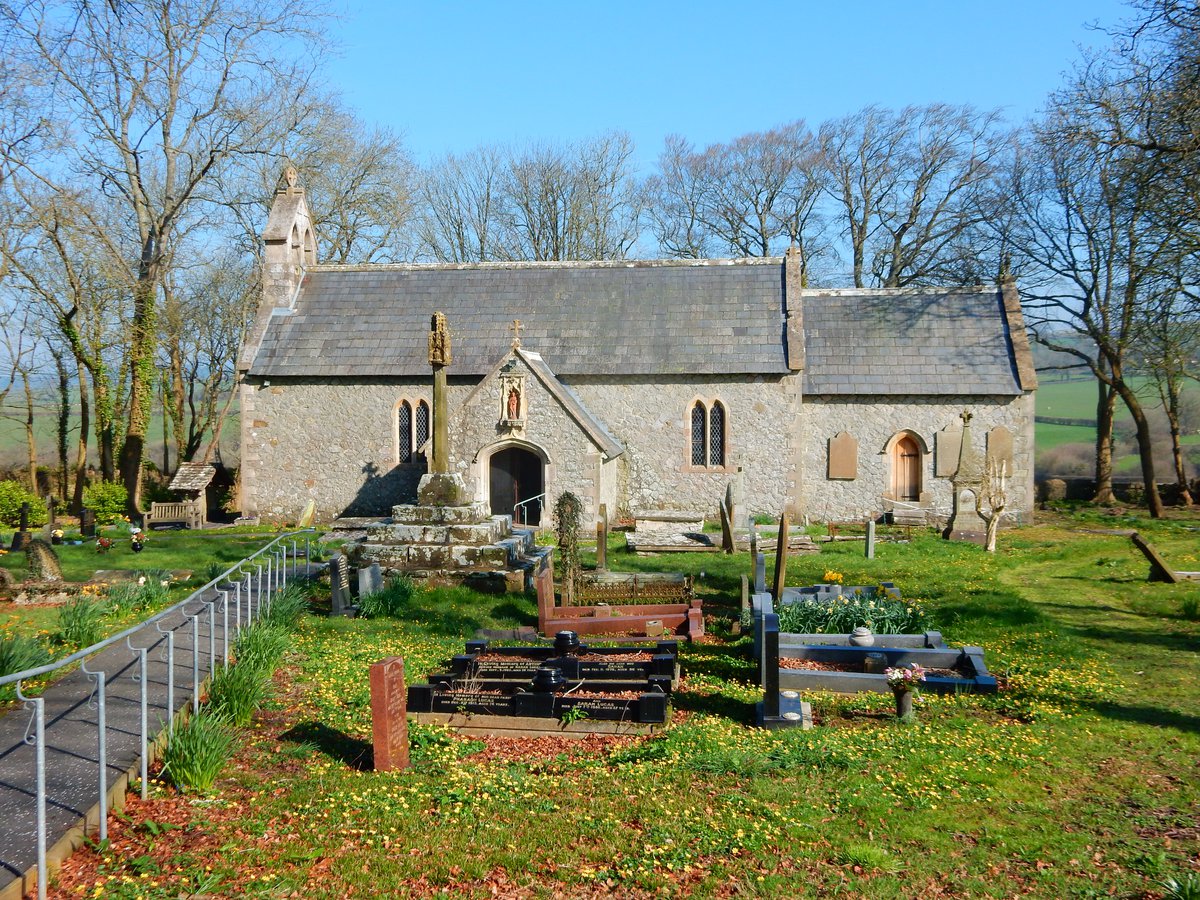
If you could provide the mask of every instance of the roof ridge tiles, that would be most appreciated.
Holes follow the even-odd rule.
[[[728,266],[782,265],[783,257],[747,257],[743,258],[695,259],[532,261],[501,261],[458,263],[384,263],[362,264],[320,264],[308,267],[307,272],[341,272],[452,271],[526,269],[576,269],[599,268],[610,269],[671,268],[686,268]]]

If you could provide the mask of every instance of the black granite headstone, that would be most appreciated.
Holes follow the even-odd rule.
[[[94,511],[87,508],[82,508],[80,512],[80,532],[82,537],[86,538],[95,537],[96,533],[96,520]]]

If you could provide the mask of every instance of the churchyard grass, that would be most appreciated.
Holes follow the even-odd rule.
[[[1159,897],[1163,880],[1192,872],[1200,845],[1200,626],[1179,612],[1200,586],[1146,584],[1147,564],[1123,536],[1082,533],[1081,528],[1138,527],[1178,568],[1195,568],[1195,517],[1160,521],[1068,511],[1041,525],[1003,532],[995,555],[918,532],[911,543],[881,543],[872,561],[851,541],[790,560],[788,584],[814,583],[836,570],[848,585],[895,581],[907,597],[919,598],[950,643],[979,643],[1006,688],[995,696],[925,696],[912,726],[896,723],[889,695],[811,695],[818,723],[814,731],[767,732],[750,727],[756,698],[747,637],[729,637],[748,555],[682,554],[640,559],[623,553],[616,534],[608,560],[614,569],[691,571],[715,625],[713,642],[682,647],[684,683],[674,697],[677,723],[660,738],[523,756],[475,755],[482,743],[451,738],[437,728],[413,728],[413,770],[385,775],[365,771],[371,733],[367,666],[388,655],[403,655],[410,682],[436,669],[479,627],[508,627],[533,621],[533,600],[453,590],[417,591],[401,620],[302,618],[294,653],[233,765],[213,788],[215,801],[198,807],[158,784],[148,805],[133,801],[101,856],[86,850],[63,871],[64,896],[173,898],[201,883],[215,896],[424,896],[444,890],[455,896],[641,896],[1074,897]],[[175,821],[185,827],[151,837],[142,822]]]
[[[163,572],[187,573],[182,577],[174,577],[161,596],[140,596],[141,603],[126,603],[128,589],[124,586],[117,588],[119,602],[111,604],[103,625],[104,634],[113,633],[154,611],[182,599],[225,569],[248,556],[275,536],[275,532],[263,528],[222,531],[153,531],[145,542],[143,552],[135,554],[130,548],[128,525],[98,529],[98,534],[111,538],[114,545],[105,553],[98,553],[94,539],[77,546],[69,544],[57,545],[53,548],[60,562],[65,582],[90,585],[89,592],[94,596],[103,597],[111,585],[94,576],[100,570],[121,570],[159,575]],[[57,628],[58,607],[51,605],[7,605],[0,609],[0,631],[47,636]],[[26,555],[19,551],[0,554],[0,565],[10,570],[19,582],[26,577]],[[11,546],[12,532],[0,533],[0,542],[4,548]]]

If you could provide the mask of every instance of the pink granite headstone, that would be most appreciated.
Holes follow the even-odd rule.
[[[409,766],[409,748],[407,728],[407,701],[403,658],[394,655],[370,666],[371,707],[373,727],[374,769],[381,772],[401,770]]]

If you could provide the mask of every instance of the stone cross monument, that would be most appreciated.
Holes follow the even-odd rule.
[[[452,362],[450,335],[444,314],[436,311],[432,316],[428,340],[429,352],[429,360],[433,374],[433,450],[430,472],[436,474],[444,474],[448,472],[447,419],[447,380],[446,369]]]
[[[418,488],[418,500],[421,505],[432,507],[462,506],[470,503],[465,483],[460,475],[450,472],[449,463],[447,380],[446,369],[452,362],[450,333],[444,313],[436,312],[432,315],[428,339],[429,361],[433,372],[432,439],[432,456],[429,472],[421,478]]]
[[[985,539],[985,524],[976,511],[975,499],[983,485],[983,474],[982,461],[973,444],[970,427],[972,415],[968,410],[960,414],[963,422],[958,467],[951,479],[953,490],[953,501],[951,518],[943,534],[945,539],[967,541],[983,544]]]

